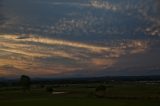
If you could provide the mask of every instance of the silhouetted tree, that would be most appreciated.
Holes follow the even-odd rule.
[[[23,91],[27,91],[28,90],[29,92],[31,84],[31,80],[29,76],[23,75],[22,75],[20,79],[20,83],[22,87]]]
[[[105,97],[106,91],[106,86],[102,85],[101,85],[97,87],[95,93],[96,96],[101,98],[104,97]]]

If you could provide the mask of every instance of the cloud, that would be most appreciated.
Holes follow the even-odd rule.
[[[55,6],[59,5],[58,6],[60,5],[61,6],[72,6],[81,7],[85,7],[89,6],[88,2],[86,1],[78,2],[80,1],[48,1],[50,2],[46,1],[39,1],[35,3],[42,4],[47,4],[51,6],[51,5]]]
[[[146,27],[148,28],[143,29],[144,33],[148,34],[146,35],[156,36],[160,36],[160,17],[159,12],[160,8],[159,10],[160,5],[159,0],[151,0],[153,1],[149,0],[151,1],[147,0],[148,1],[143,0],[139,3],[141,3],[139,8],[137,8],[138,12],[139,13],[141,14],[141,18],[145,19],[147,21],[145,22],[152,23]]]
[[[115,11],[119,9],[116,5],[113,5],[113,4],[106,1],[100,0],[93,0],[90,2],[90,6],[96,8],[110,10]]]
[[[66,74],[71,72],[75,72],[81,70],[100,70],[108,68],[114,67],[114,64],[116,64],[120,57],[127,56],[125,55],[130,55],[142,53],[148,50],[150,42],[149,41],[137,40],[130,40],[117,42],[116,44],[108,45],[109,46],[105,45],[102,46],[94,44],[89,44],[78,42],[69,41],[57,39],[50,38],[38,37],[33,35],[29,35],[27,38],[28,35],[1,35],[0,38],[0,51],[2,51],[0,54],[1,59],[0,60],[0,65],[4,65],[9,64],[19,69],[26,70],[25,72],[31,73],[32,71],[32,75],[36,75],[40,72],[45,75]],[[18,39],[22,37],[21,36],[24,38],[22,39]]]
[[[134,60],[129,57],[140,55],[142,55],[149,52],[147,51],[155,47],[152,43],[154,44],[156,40],[152,36],[158,37],[160,33],[159,26],[160,25],[158,15],[156,15],[159,9],[159,1],[155,0],[156,4],[153,3],[153,1],[146,0],[132,0],[128,1],[124,0],[119,1],[107,0],[90,0],[84,3],[74,2],[51,2],[53,3],[48,2],[51,6],[55,5],[61,7],[62,5],[69,6],[74,6],[77,10],[70,13],[61,18],[54,23],[54,19],[50,21],[52,25],[36,25],[28,24],[38,20],[36,20],[27,18],[23,20],[21,16],[10,16],[14,18],[9,19],[6,23],[0,26],[1,30],[5,32],[10,32],[27,33],[25,34],[9,34],[11,35],[3,34],[0,35],[0,65],[3,69],[7,69],[16,68],[25,72],[32,75],[53,75],[71,73],[82,72],[82,74],[86,70],[91,71],[87,73],[90,73],[106,69],[111,69],[115,67],[122,67],[123,70],[127,63],[122,61],[122,60],[126,61],[130,59],[134,68]],[[85,8],[88,11],[81,12],[77,12],[80,11],[76,8],[83,7],[80,10]],[[1,75],[8,74],[11,72],[9,70],[5,72],[1,72]],[[145,35],[152,35],[149,37]],[[144,60],[144,66],[146,65]],[[5,67],[8,66],[13,66],[11,67]],[[99,12],[96,14],[94,13]],[[31,33],[33,34],[26,34]]]
[[[4,38],[13,40],[23,42],[28,42],[26,41],[31,42],[33,42],[46,44],[57,45],[64,46],[68,46],[72,47],[81,48],[93,51],[93,52],[97,52],[108,51],[108,48],[104,47],[95,46],[93,45],[87,44],[76,42],[67,41],[63,40],[52,39],[35,36],[36,37],[32,36],[34,37],[27,37],[27,39],[19,39],[19,36],[15,35],[10,35],[12,36],[7,35],[2,37],[4,37]]]
[[[119,60],[115,65],[114,69],[110,69],[113,70],[109,73],[112,73],[113,76],[115,73],[118,73],[122,75],[157,75],[160,71],[159,72],[160,66],[160,57],[157,55],[160,53],[160,49],[158,48],[152,48],[146,52],[142,53],[143,54],[139,54],[124,56],[124,57],[119,59]]]

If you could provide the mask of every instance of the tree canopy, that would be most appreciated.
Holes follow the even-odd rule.
[[[22,87],[22,88],[24,91],[29,90],[30,90],[31,81],[30,77],[26,75],[22,75],[20,79],[20,83]]]

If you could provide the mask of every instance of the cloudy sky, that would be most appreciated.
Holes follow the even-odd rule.
[[[160,75],[160,13],[159,15],[160,8],[160,4],[159,0],[0,0],[0,77],[7,77],[18,76],[24,74],[37,77],[77,77],[115,75]]]

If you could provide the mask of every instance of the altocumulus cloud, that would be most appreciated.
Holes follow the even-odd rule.
[[[83,2],[60,2],[62,1],[54,2],[55,1],[49,2],[45,1],[41,2],[39,1],[34,1],[32,6],[43,6],[41,15],[44,15],[45,20],[49,20],[48,24],[41,23],[41,17],[32,17],[30,9],[28,11],[28,15],[33,18],[22,16],[22,15],[10,10],[11,14],[5,14],[9,19],[0,25],[0,46],[0,76],[15,76],[23,73],[35,76],[42,75],[42,76],[57,75],[65,76],[67,74],[79,74],[98,75],[97,73],[102,75],[112,73],[122,73],[124,74],[131,71],[134,73],[139,73],[135,70],[155,69],[153,68],[159,69],[159,47],[160,43],[159,38],[160,31],[159,27],[160,23],[159,18],[159,0],[120,0],[90,0]],[[56,12],[54,11],[54,7],[56,7],[60,10],[58,14],[63,15],[54,21]],[[49,16],[42,12],[52,9]],[[66,11],[62,7],[69,8],[73,8],[73,11]],[[21,11],[27,11],[23,7]],[[124,72],[121,70],[128,70],[130,71]],[[30,1],[24,1],[29,4]],[[35,13],[40,12],[35,10]]]

